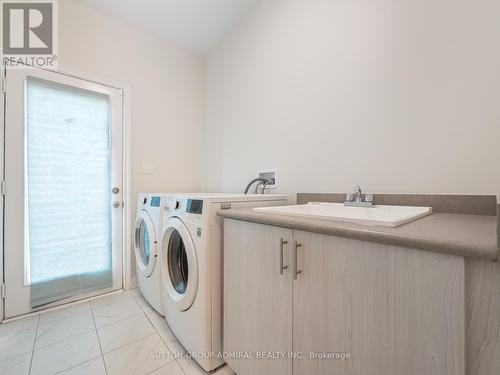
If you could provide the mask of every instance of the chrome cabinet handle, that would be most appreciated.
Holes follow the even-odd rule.
[[[281,238],[280,242],[279,261],[279,271],[280,275],[283,275],[284,274],[284,270],[288,269],[288,266],[284,266],[283,264],[284,260],[284,245],[288,244],[288,241],[284,240],[286,239]]]
[[[298,241],[295,241],[292,256],[292,276],[294,280],[297,280],[297,275],[302,273],[302,271],[300,270],[298,270],[297,262],[298,254],[298,248],[303,246],[301,245],[303,244],[298,243]]]

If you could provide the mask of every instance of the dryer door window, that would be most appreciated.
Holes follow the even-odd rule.
[[[178,217],[170,217],[167,222],[162,237],[162,250],[161,263],[163,284],[167,293],[168,300],[175,305],[178,310],[185,311],[191,307],[196,297],[198,286],[198,264],[195,246],[191,236],[185,224]]]
[[[188,259],[184,242],[179,232],[175,228],[171,235],[168,246],[168,261],[169,275],[173,286],[177,293],[182,294],[186,292],[188,284],[189,276]]]
[[[157,253],[157,244],[156,235],[151,218],[145,210],[141,210],[137,218],[135,228],[135,246],[136,262],[138,269],[145,277],[149,277],[153,272],[155,266]]]

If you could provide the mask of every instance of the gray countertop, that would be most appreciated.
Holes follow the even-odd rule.
[[[498,256],[497,231],[497,217],[489,215],[479,215],[444,213],[436,213],[396,228],[362,225],[345,222],[303,218],[255,212],[251,209],[232,209],[219,211],[217,215],[227,218],[329,235],[338,236],[422,250],[496,261]]]

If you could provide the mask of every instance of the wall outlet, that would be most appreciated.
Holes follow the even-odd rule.
[[[257,171],[257,177],[264,178],[268,180],[275,182],[271,185],[266,185],[266,188],[276,189],[277,187],[277,170],[275,169],[264,169]]]

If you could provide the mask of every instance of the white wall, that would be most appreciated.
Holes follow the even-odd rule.
[[[203,100],[202,60],[180,49],[169,42],[146,33],[70,0],[59,1],[60,37],[59,63],[72,69],[129,85],[131,90],[131,166],[132,196],[134,201],[140,191],[199,191],[201,186],[200,150]],[[154,163],[154,173],[148,174],[141,173],[143,162]],[[135,200],[133,204],[135,213]]]
[[[299,191],[349,191],[357,183],[370,192],[405,193],[499,193],[500,187],[500,51],[497,44],[500,39],[500,3],[496,0],[463,1],[459,0],[266,0],[208,56],[206,70],[206,125],[204,129],[204,190],[239,191],[259,168],[274,167],[278,168],[280,191],[293,195]]]
[[[202,60],[180,49],[173,44],[69,0],[60,1],[60,64],[105,78],[129,84],[132,92],[132,105],[131,110],[132,122],[132,181],[134,194],[141,191],[188,191],[199,190],[201,181],[198,149],[201,141],[200,132],[202,124]],[[143,161],[154,163],[155,173],[144,175],[141,171]],[[192,149],[185,145],[193,145]]]

